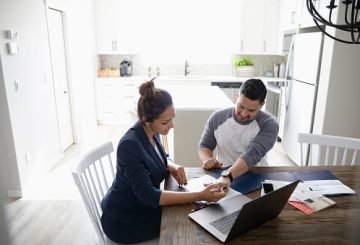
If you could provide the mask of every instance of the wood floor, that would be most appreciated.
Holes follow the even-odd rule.
[[[87,139],[86,142],[80,145],[75,145],[68,149],[64,159],[57,168],[47,173],[39,173],[39,175],[33,177],[28,186],[24,192],[24,198],[18,199],[10,200],[5,209],[8,217],[8,223],[13,245],[63,245],[74,244],[78,245],[87,244],[87,245],[96,244],[95,233],[79,193],[75,185],[71,175],[71,168],[80,156],[96,145],[111,139],[115,147],[127,128],[111,127],[99,127],[99,131],[94,133],[93,137]],[[269,153],[268,159],[272,166],[285,166],[293,164],[284,154],[278,143]]]
[[[109,126],[105,127],[100,127],[92,136],[87,138],[84,143],[70,147],[66,152],[64,159],[59,163],[58,167],[47,173],[41,172],[31,178],[30,182],[24,192],[24,197],[20,199],[13,199],[9,201],[5,208],[8,219],[8,225],[13,245],[66,245],[70,244],[79,245],[85,244],[88,245],[97,244],[94,230],[71,174],[71,168],[78,158],[95,146],[109,140],[116,146],[120,137],[124,134],[125,127],[116,127]]]
[[[96,244],[95,242],[94,231],[84,206],[81,200],[25,200],[21,199],[13,202],[7,207],[9,222],[10,236],[11,234],[13,244],[25,244],[29,245],[48,244],[61,244]]]

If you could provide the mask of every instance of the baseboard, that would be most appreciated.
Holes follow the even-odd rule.
[[[21,190],[9,190],[8,193],[8,197],[11,198],[19,198],[23,197],[23,194]]]

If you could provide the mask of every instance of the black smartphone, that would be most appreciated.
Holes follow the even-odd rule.
[[[266,194],[274,190],[273,184],[271,183],[262,183],[262,186],[265,194]]]

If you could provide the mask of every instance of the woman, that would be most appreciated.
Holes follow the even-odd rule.
[[[120,141],[117,150],[117,170],[116,177],[109,191],[102,201],[103,214],[101,218],[102,226],[105,233],[111,240],[121,243],[137,243],[158,237],[160,232],[161,214],[161,205],[168,205],[186,203],[203,200],[210,201],[217,201],[225,196],[225,192],[216,184],[212,184],[206,187],[200,192],[176,192],[161,190],[160,185],[169,172],[176,179],[179,184],[185,184],[187,180],[183,167],[172,162],[167,156],[160,141],[159,134],[167,135],[170,129],[174,127],[173,120],[175,112],[171,96],[167,91],[155,88],[153,80],[142,83],[139,89],[140,96],[138,103],[138,122],[126,132]],[[218,192],[209,191],[212,188],[218,188]]]

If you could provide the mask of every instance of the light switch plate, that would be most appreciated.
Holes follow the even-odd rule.
[[[12,55],[14,55],[18,53],[19,52],[19,48],[18,43],[14,42],[8,42],[7,45],[8,53]]]
[[[18,31],[8,30],[6,30],[5,33],[7,39],[14,39],[18,37]]]

